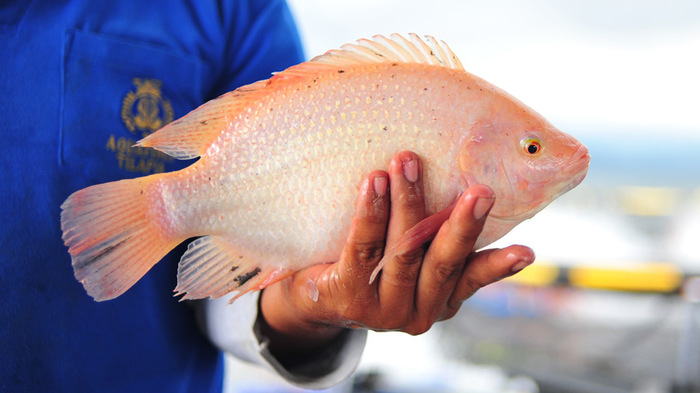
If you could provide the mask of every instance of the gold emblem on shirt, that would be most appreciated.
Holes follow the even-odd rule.
[[[124,136],[123,134],[110,134],[104,148],[113,155],[117,166],[127,171],[144,175],[164,172],[166,163],[171,163],[175,159],[155,149],[137,147],[133,146],[136,141],[149,135],[172,121],[174,116],[174,112],[170,101],[161,94],[162,81],[155,79],[133,78],[134,89],[128,92],[122,101],[121,116],[124,125],[135,137]]]
[[[123,100],[122,105],[121,116],[124,123],[129,130],[140,138],[145,137],[172,121],[174,113],[172,106],[169,101],[162,95],[161,90],[162,81],[154,79],[148,79],[134,78],[133,82],[135,89],[129,92]]]

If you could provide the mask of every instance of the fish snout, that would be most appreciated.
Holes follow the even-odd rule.
[[[582,162],[583,165],[588,166],[590,162],[590,154],[588,149],[585,145],[581,144],[577,150],[574,153],[572,157],[572,161],[578,161]]]
[[[567,191],[575,187],[583,181],[587,174],[590,162],[590,154],[588,148],[581,143],[577,150],[572,155],[569,161],[569,164],[565,172],[566,176],[571,178],[572,180],[569,186],[566,190]]]

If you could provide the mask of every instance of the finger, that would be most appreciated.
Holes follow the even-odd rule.
[[[383,255],[385,245],[390,203],[388,191],[388,174],[383,171],[375,171],[370,174],[361,185],[356,207],[355,214],[345,246],[342,252],[337,271],[342,275],[341,281],[345,284],[367,289],[370,275]]]
[[[471,187],[461,196],[448,220],[443,224],[426,254],[418,283],[418,291],[416,295],[416,306],[419,314],[426,323],[431,323],[447,309],[447,303],[462,273],[468,256],[472,251],[477,239],[483,228],[488,212],[493,205],[495,198],[493,191],[488,187],[481,185]]]
[[[534,262],[535,258],[534,252],[531,248],[520,245],[515,245],[500,249],[493,249],[481,251],[473,254],[469,256],[467,264],[448,302],[448,307],[449,311],[445,319],[452,317],[460,307],[463,302],[470,297],[480,289],[485,286],[515,274]]]
[[[414,153],[405,151],[397,154],[392,160],[389,167],[391,203],[392,202],[387,240],[387,244],[393,244],[411,227],[426,217],[423,187],[422,164],[419,157]]]
[[[391,207],[390,217],[387,234],[387,248],[391,247],[412,227],[421,221],[426,216],[423,186],[422,166],[419,158],[416,154],[409,152],[401,152],[394,157],[389,168],[390,183]],[[379,290],[383,304],[394,305],[396,299],[413,307],[413,294],[423,256],[423,245],[396,256],[387,262],[382,271]],[[410,293],[405,292],[410,289]]]
[[[415,309],[415,292],[424,252],[423,245],[398,253],[393,253],[391,249],[404,234],[426,216],[421,163],[417,155],[410,152],[403,152],[396,155],[390,165],[389,170],[391,190],[391,210],[387,238],[387,245],[389,252],[384,254],[389,257],[381,273],[378,285],[380,303],[383,310],[387,310],[386,328],[402,330],[406,325],[412,321]]]

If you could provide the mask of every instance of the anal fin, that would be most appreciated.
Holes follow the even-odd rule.
[[[249,251],[243,250],[219,236],[204,236],[190,243],[178,266],[178,283],[175,289],[176,296],[183,295],[182,300],[209,298],[218,298],[235,291],[235,296],[229,301],[233,301],[245,293],[262,289],[293,274],[289,269],[273,265],[254,256]]]

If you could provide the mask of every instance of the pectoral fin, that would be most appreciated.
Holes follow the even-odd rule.
[[[382,258],[372,274],[369,282],[372,283],[385,265],[397,255],[403,254],[423,246],[424,244],[433,239],[442,225],[450,216],[456,205],[456,202],[437,213],[425,218],[405,232],[403,236],[392,245]]]

